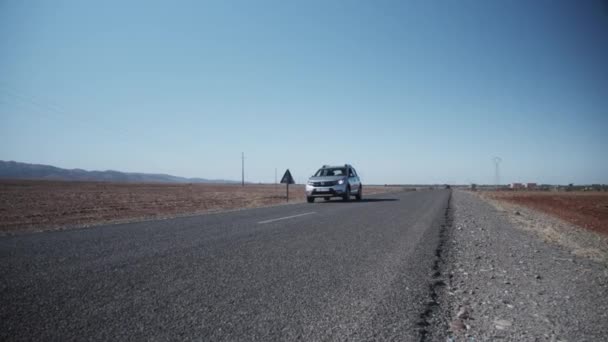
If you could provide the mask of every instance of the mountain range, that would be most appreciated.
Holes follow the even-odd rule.
[[[43,180],[82,181],[126,182],[178,183],[240,183],[236,181],[226,180],[213,180],[201,178],[188,178],[163,174],[135,173],[122,172],[113,170],[99,171],[89,171],[81,169],[65,169],[47,165],[23,163],[12,161],[0,161],[0,179],[20,179]]]

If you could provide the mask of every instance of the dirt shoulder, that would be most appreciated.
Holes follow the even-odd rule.
[[[249,184],[244,187],[230,184],[169,184],[145,183],[76,182],[46,181],[0,181],[0,234],[7,234],[32,231],[56,230],[102,224],[126,222],[187,215],[191,215],[230,210],[286,204],[285,185],[257,185]],[[290,203],[302,203],[305,198],[303,185],[290,185]],[[397,187],[367,186],[364,190],[364,195],[402,190]]]
[[[601,341],[608,335],[608,269],[604,259],[598,258],[595,251],[587,255],[546,236],[545,229],[555,229],[555,217],[503,206],[502,202],[487,202],[477,195],[462,191],[453,191],[454,220],[445,260],[450,269],[446,287],[441,298],[440,307],[448,312],[451,341]],[[599,239],[593,244],[601,250]],[[581,229],[581,234],[595,234]],[[572,237],[566,234],[563,239]]]
[[[497,200],[534,209],[538,211],[558,217],[565,221],[584,228],[608,235],[608,192],[560,192],[538,191],[487,191],[489,192],[478,192],[484,198]]]
[[[507,194],[497,192],[475,193],[496,208],[502,214],[517,227],[534,233],[546,242],[557,244],[568,249],[573,254],[608,264],[608,225],[608,221],[603,214],[604,203],[608,196],[603,194],[571,193],[553,194],[549,193]]]

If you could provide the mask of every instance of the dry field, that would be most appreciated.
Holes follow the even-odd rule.
[[[539,191],[529,192],[514,192],[502,191],[500,192],[485,192],[482,196],[487,196],[491,198],[529,207],[560,218],[575,225],[608,235],[608,192],[543,192]]]
[[[251,208],[285,203],[285,185],[280,185],[275,189],[275,185],[247,185],[243,188],[239,185],[217,184],[157,184],[85,182],[37,181],[6,181],[0,181],[0,233],[62,229],[70,227],[81,227],[95,224],[121,222],[210,212],[242,208]],[[303,202],[305,198],[303,185],[291,185],[290,190],[290,203]],[[364,189],[365,194],[379,193],[398,190],[398,188],[369,186]]]

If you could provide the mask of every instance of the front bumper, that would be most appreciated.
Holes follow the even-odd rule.
[[[341,196],[346,193],[346,184],[329,186],[327,187],[321,187],[309,185],[307,183],[306,188],[306,197],[332,197]]]

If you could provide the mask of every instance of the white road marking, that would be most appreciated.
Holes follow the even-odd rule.
[[[308,213],[304,213],[290,216],[272,219],[267,220],[258,222],[258,224],[264,224],[282,220],[284,220],[298,217],[313,214],[317,213],[315,212],[306,212]]]

